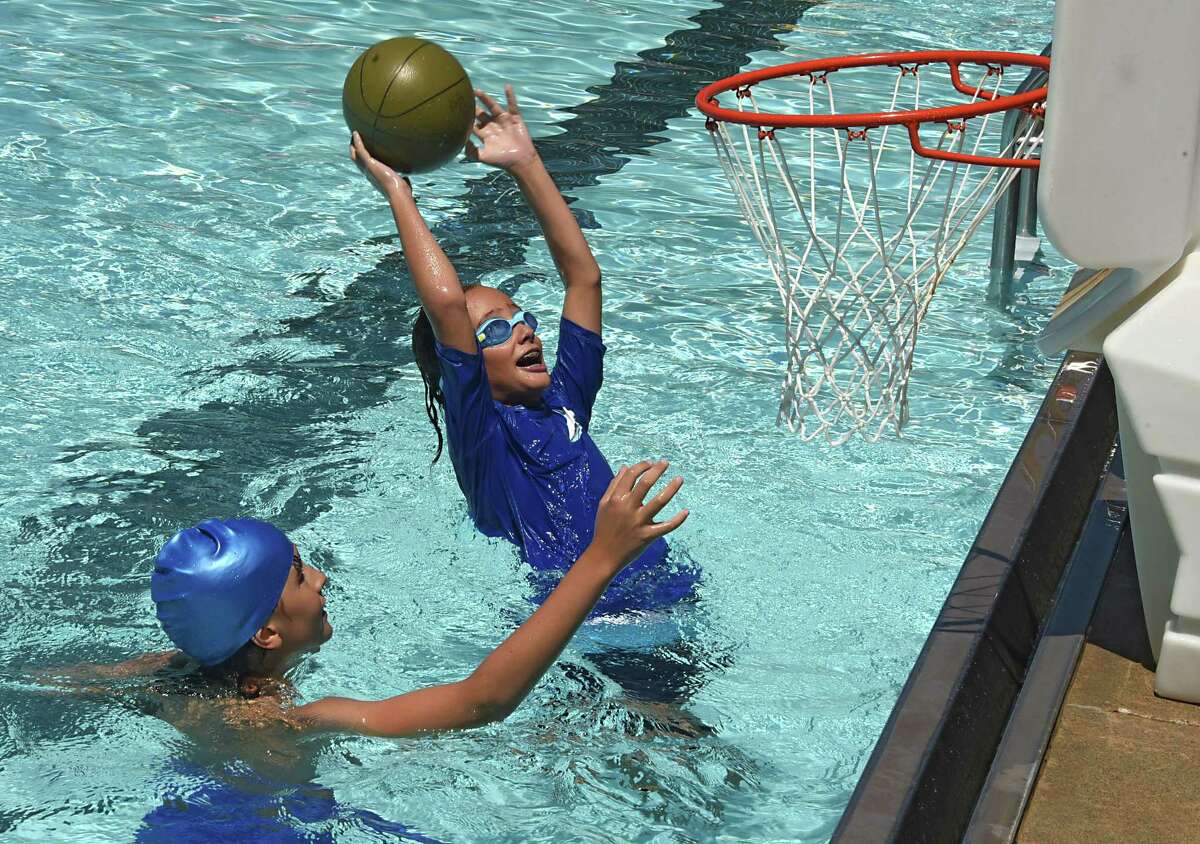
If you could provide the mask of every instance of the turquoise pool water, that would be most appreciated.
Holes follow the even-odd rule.
[[[1032,344],[1070,271],[1058,255],[1008,314],[985,306],[987,226],[940,288],[918,344],[909,425],[902,439],[834,448],[801,442],[774,427],[783,335],[774,286],[725,186],[691,97],[700,84],[743,68],[832,53],[953,46],[1038,51],[1049,37],[1052,3],[788,2],[781,0],[548,3],[130,2],[12,0],[0,5],[0,43],[7,70],[0,93],[0,292],[0,835],[15,841],[182,840],[181,828],[204,840],[219,817],[259,819],[277,840],[395,840],[404,829],[441,841],[824,841],[829,835],[1055,367]],[[407,339],[414,306],[385,211],[345,158],[339,95],[346,66],[370,42],[402,32],[435,38],[457,54],[481,87],[515,81],[547,162],[582,214],[606,276],[608,377],[592,432],[612,462],[665,455],[690,481],[682,496],[694,515],[677,539],[706,572],[693,633],[697,686],[687,709],[717,730],[709,738],[636,737],[614,684],[581,682],[589,661],[577,645],[508,722],[474,733],[400,742],[345,738],[300,748],[227,743],[214,750],[122,702],[48,694],[27,679],[35,667],[120,659],[167,646],[149,604],[149,559],[170,532],[212,514],[249,513],[276,521],[331,577],[335,638],[297,673],[302,694],[380,696],[464,676],[527,610],[527,585],[511,549],[474,535],[448,464],[429,467],[433,444]],[[561,295],[545,245],[509,182],[459,163],[416,182],[420,202],[464,277],[518,287],[518,301],[541,314],[558,309]]]

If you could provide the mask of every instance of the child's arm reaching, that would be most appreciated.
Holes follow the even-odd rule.
[[[688,517],[686,510],[659,524],[652,520],[672,499],[684,481],[677,477],[649,502],[643,503],[648,492],[668,467],[664,460],[656,464],[646,461],[620,470],[599,503],[594,539],[543,604],[463,681],[417,691],[380,701],[368,702],[329,697],[293,710],[303,725],[316,729],[345,730],[380,736],[402,736],[431,731],[474,727],[505,718],[524,698],[554,661],[615,575],[656,539],[676,529]]]
[[[477,109],[474,133],[483,146],[467,143],[467,158],[505,169],[514,177],[537,216],[566,289],[563,316],[580,326],[597,334],[601,333],[602,294],[600,269],[577,222],[537,153],[521,116],[512,85],[505,85],[508,108],[504,109],[491,97],[480,89],[475,92],[484,107]]]
[[[478,352],[478,346],[467,309],[465,296],[456,272],[424,221],[415,203],[409,182],[385,164],[372,157],[365,148],[359,134],[354,132],[350,149],[350,157],[388,201],[401,239],[402,249],[424,310],[430,321],[436,338],[444,345],[472,355]]]

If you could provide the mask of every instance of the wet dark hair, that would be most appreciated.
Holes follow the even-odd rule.
[[[232,686],[240,696],[250,699],[256,698],[263,694],[275,682],[266,676],[262,667],[267,651],[250,639],[232,655],[223,661],[214,665],[201,667],[200,672],[205,679],[217,682],[223,686]]]
[[[444,413],[445,401],[441,386],[441,372],[432,325],[424,309],[421,307],[414,322],[412,332],[412,350],[424,384],[426,413],[437,434],[437,446],[431,465],[436,464],[443,452],[444,438],[439,419],[439,409]],[[483,285],[474,282],[463,284],[464,294],[471,289]],[[503,292],[509,293],[503,285],[498,288]]]
[[[436,464],[442,453],[444,440],[439,420],[439,408],[444,408],[445,401],[440,384],[440,366],[436,352],[434,335],[432,326],[423,308],[419,311],[412,330],[412,351],[424,384],[425,411],[437,434],[437,445],[432,464]]]
[[[224,699],[234,696],[246,699],[254,699],[266,694],[276,693],[285,688],[285,683],[268,676],[263,666],[267,655],[266,650],[250,639],[232,655],[219,663],[206,666],[180,651],[175,652],[164,666],[158,668],[148,680],[144,680],[134,688],[122,690],[129,693],[128,701],[139,711],[149,715],[161,715],[166,700],[178,696],[198,697],[205,699]]]

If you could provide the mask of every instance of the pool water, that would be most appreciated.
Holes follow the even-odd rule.
[[[837,53],[950,46],[1039,51],[1050,35],[1050,1],[989,3],[594,0],[585,3],[355,2],[15,0],[0,5],[0,40],[7,70],[0,95],[0,292],[0,826],[9,841],[211,840],[217,823],[261,823],[237,834],[270,840],[609,841],[822,841],[828,838],[1055,368],[1032,345],[1071,269],[1047,247],[1044,272],[1006,313],[984,304],[990,226],[985,226],[938,291],[918,345],[904,437],[837,447],[802,443],[774,425],[782,367],[782,323],[773,282],[727,188],[691,98],[702,84],[744,68]],[[509,721],[476,732],[404,741],[339,738],[293,747],[186,735],[121,699],[51,693],[29,678],[38,667],[120,659],[167,647],[149,602],[150,559],[168,534],[211,515],[251,514],[277,522],[329,576],[334,639],[296,672],[301,694],[379,697],[464,676],[528,611],[529,585],[511,547],[475,535],[447,461],[429,467],[434,445],[408,343],[415,302],[385,207],[347,161],[339,98],[345,68],[371,42],[404,32],[439,40],[487,90],[513,80],[548,165],[581,216],[605,274],[607,375],[591,432],[612,463],[666,456],[689,481],[680,498],[694,513],[674,541],[704,568],[700,602],[690,621],[692,695],[686,709],[716,731],[700,739],[647,733],[577,643]],[[522,305],[544,316],[561,308],[561,290],[544,242],[510,180],[461,162],[415,180],[419,202],[464,279],[508,286]]]

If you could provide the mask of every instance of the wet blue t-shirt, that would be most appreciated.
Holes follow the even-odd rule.
[[[477,528],[485,535],[504,538],[516,544],[532,569],[540,603],[591,541],[598,504],[614,474],[588,432],[594,401],[602,383],[605,347],[599,335],[562,318],[557,360],[541,407],[511,406],[493,400],[481,352],[470,354],[436,344],[441,366],[448,445],[457,478]],[[668,544],[659,538],[617,577],[594,609],[594,615],[661,608],[693,595],[699,572],[691,564],[675,565],[668,559]]]

